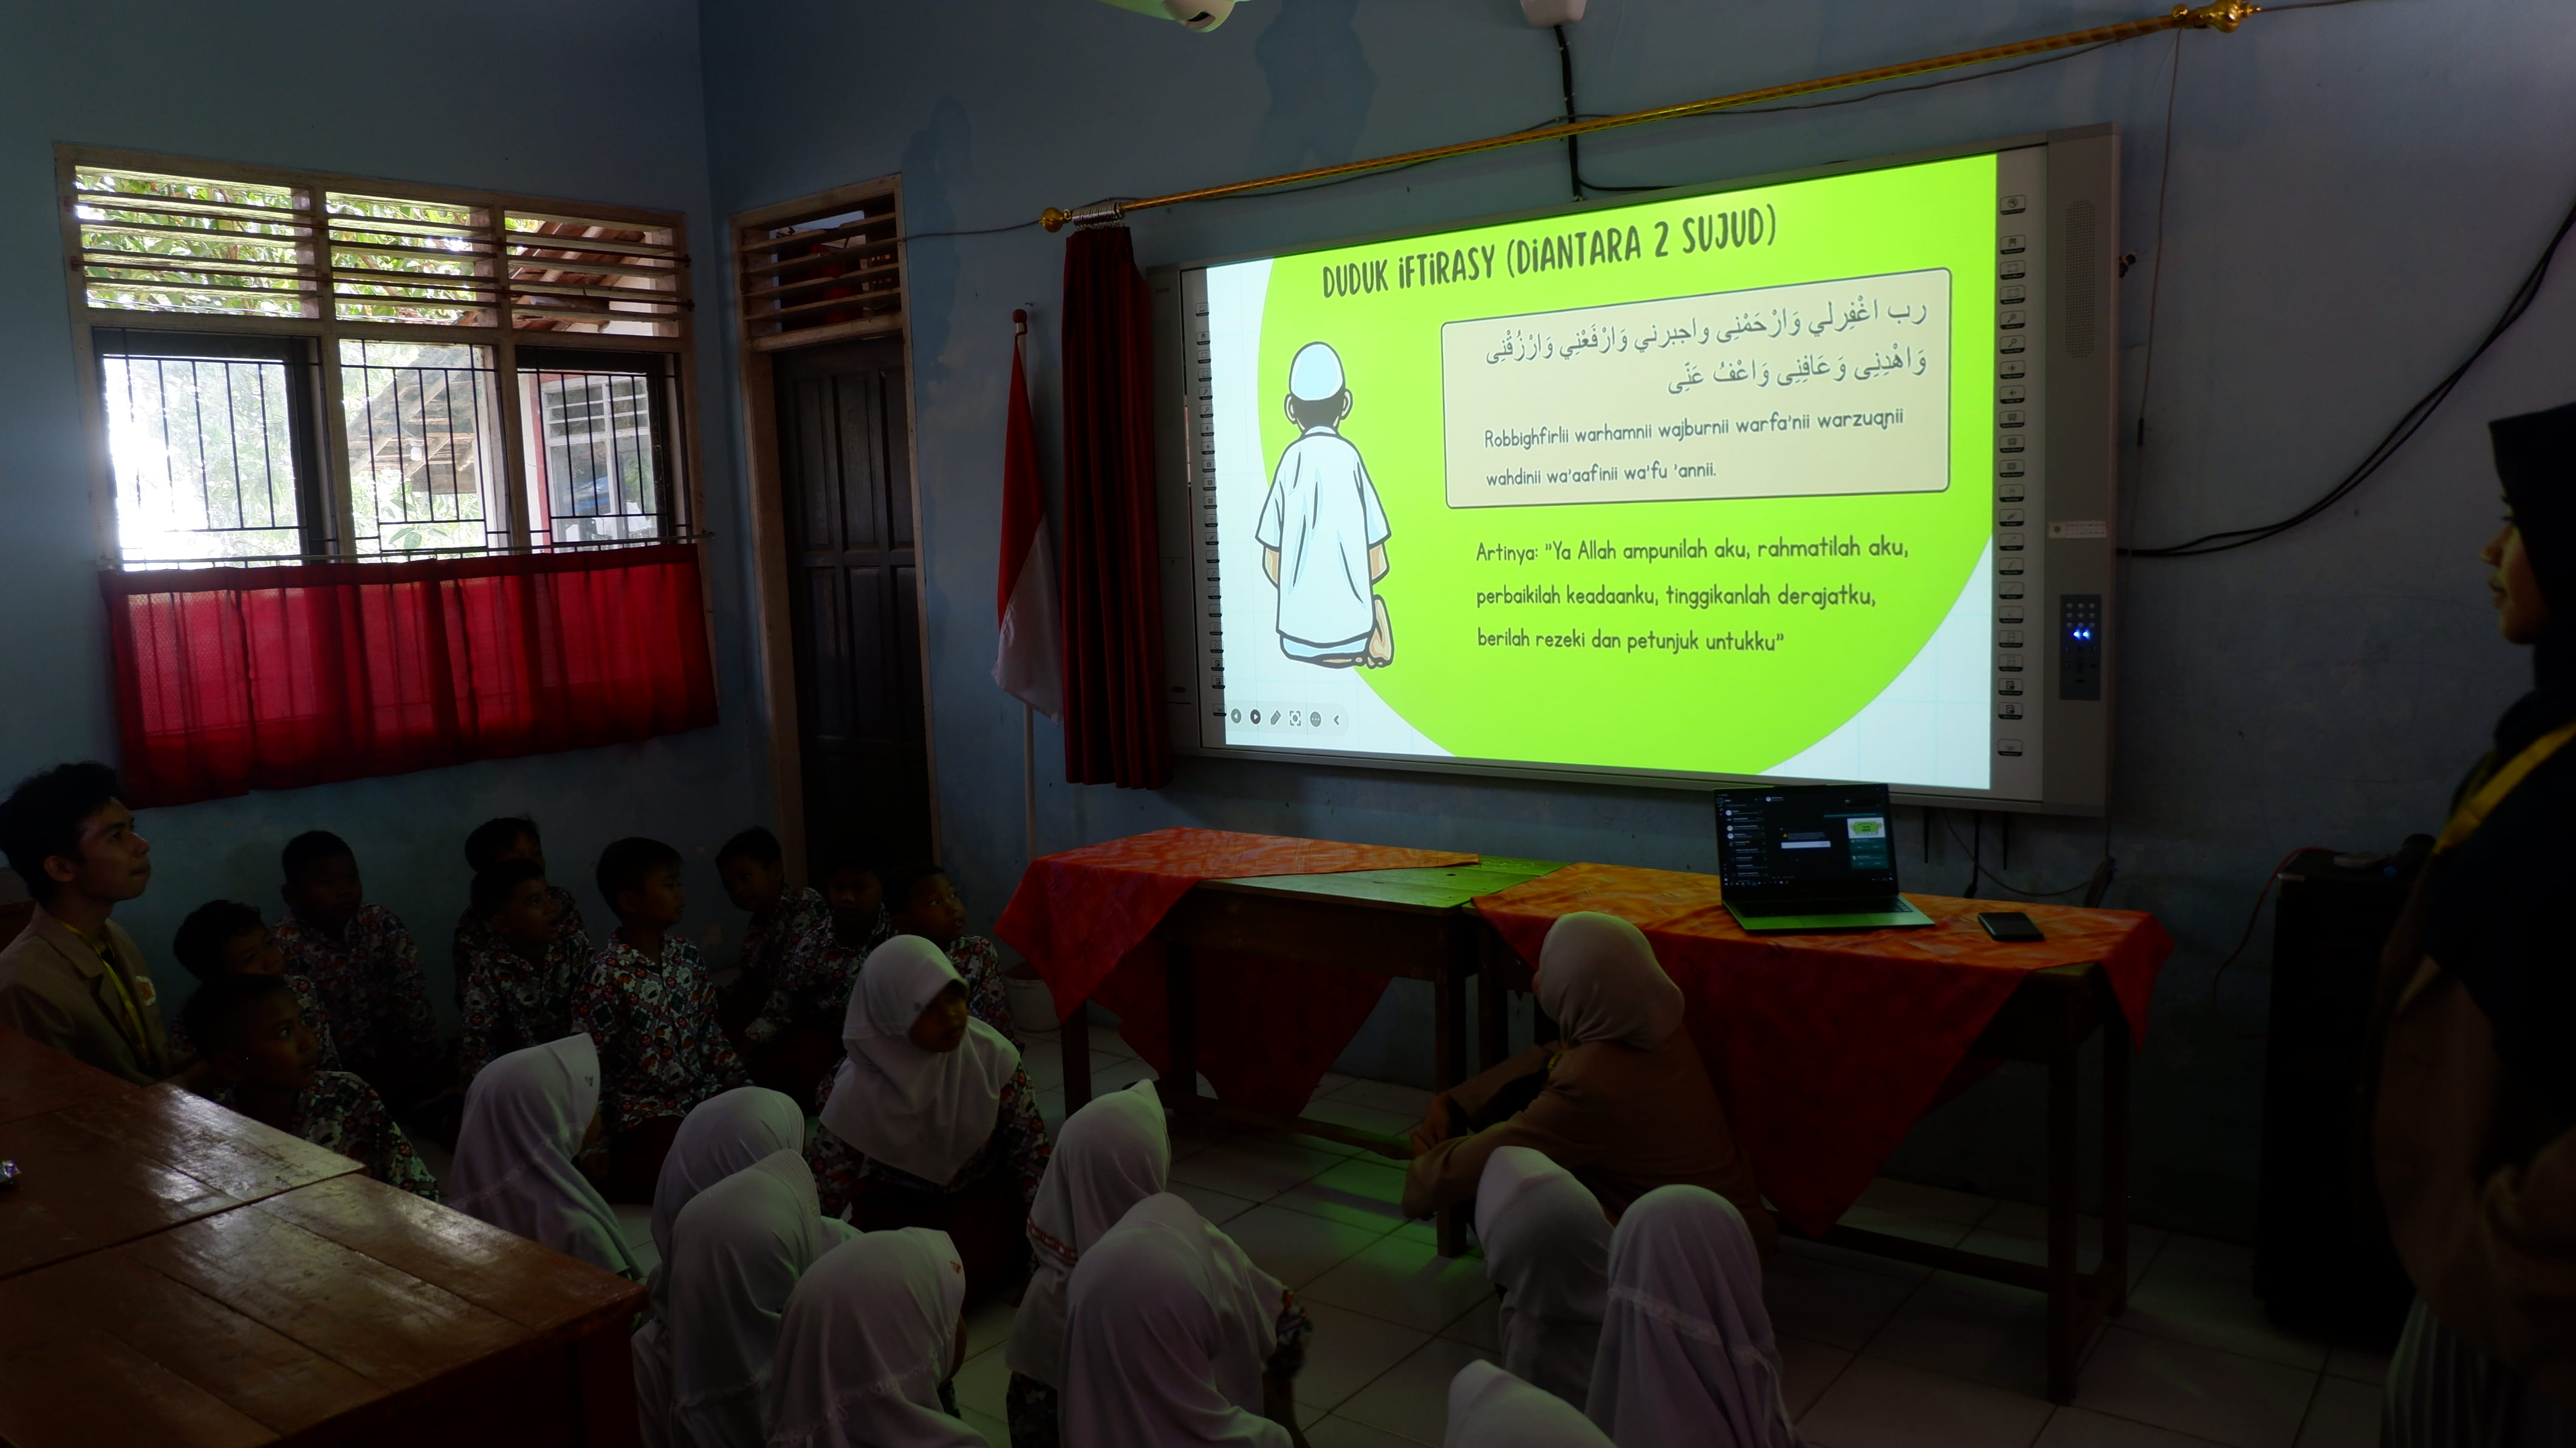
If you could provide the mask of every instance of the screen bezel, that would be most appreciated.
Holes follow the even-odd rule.
[[[1163,548],[1166,582],[1185,582],[1198,562],[1189,534],[1187,448],[1195,442],[1187,414],[1191,405],[1178,354],[1190,348],[1181,296],[1184,273],[1230,264],[1583,213],[1606,213],[1623,207],[1992,154],[2110,138],[2116,164],[2116,129],[2104,123],[1719,179],[1588,202],[1562,204],[1284,244],[1158,265],[1149,273],[1157,305],[1158,487],[1158,507],[1178,499],[1183,526],[1166,525]],[[1702,791],[1733,785],[1789,785],[1845,782],[1802,777],[1681,772],[1624,766],[1385,754],[1269,745],[1207,744],[1199,734],[1198,645],[1186,593],[1166,600],[1166,693],[1175,752],[1201,756],[1549,782]],[[2099,797],[2060,797],[2043,781],[2036,796],[2004,795],[1988,790],[1908,784],[1890,786],[1892,803],[1966,806],[2010,812],[2099,814]],[[2062,301],[2054,284],[2033,301],[2053,321]],[[2054,683],[2054,658],[2047,655],[2032,684]],[[2102,365],[2116,382],[2117,346],[2107,346]],[[2054,254],[2056,235],[2043,228],[2042,243]],[[2052,739],[2065,727],[2052,723],[2042,735]],[[2097,796],[2104,789],[2097,778],[2086,793]],[[2101,463],[2106,487],[2110,469],[2108,456]],[[2106,722],[2093,726],[2108,739]]]

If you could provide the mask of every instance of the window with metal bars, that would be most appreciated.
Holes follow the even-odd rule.
[[[689,494],[680,470],[689,290],[684,228],[678,215],[192,162],[65,146],[57,151],[77,325],[90,335],[115,521],[114,562],[127,566],[471,555],[669,541],[691,536]]]

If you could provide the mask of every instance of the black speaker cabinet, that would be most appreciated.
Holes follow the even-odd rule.
[[[2254,1287],[2276,1321],[2319,1335],[2384,1348],[2394,1341],[2413,1294],[2395,1255],[2356,1192],[2357,1092],[2364,1071],[2369,1017],[2381,948],[2412,886],[2412,858],[2359,868],[2337,866],[2335,853],[2319,850],[2296,856],[2279,880],[2271,987]]]

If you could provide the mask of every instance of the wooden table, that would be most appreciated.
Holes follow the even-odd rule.
[[[2087,963],[2034,971],[2025,978],[1972,1046],[1972,1056],[2044,1064],[2048,1081],[2045,1121],[2047,1250],[2045,1263],[2038,1265],[1838,1224],[1818,1239],[1832,1245],[2040,1291],[2046,1295],[2045,1361],[2048,1395],[2057,1403],[2073,1401],[2078,1361],[2097,1327],[2124,1309],[2128,1287],[2128,1184],[2131,1032],[2101,966]],[[2079,1068],[2082,1046],[2097,1033],[2102,1037],[2101,1158],[2102,1237],[2099,1262],[2092,1272],[2080,1271],[2078,1234]],[[1507,991],[1528,992],[1533,969],[1510,950],[1492,950],[1481,1019],[1489,1059],[1498,1059],[1506,1023]],[[1783,1234],[1798,1235],[1785,1217],[1779,1224]]]
[[[1164,1100],[1176,1112],[1243,1128],[1307,1135],[1351,1144],[1400,1161],[1411,1157],[1406,1141],[1336,1123],[1249,1110],[1198,1094],[1193,951],[1216,949],[1430,983],[1434,993],[1433,1086],[1443,1090],[1464,1078],[1459,1057],[1466,1044],[1466,985],[1489,975],[1494,936],[1466,906],[1470,901],[1557,869],[1555,862],[1487,857],[1474,864],[1441,868],[1362,871],[1203,881],[1168,911],[1151,936],[1165,948],[1172,1067],[1160,1083]],[[1078,1019],[1061,1033],[1067,1113],[1080,1109],[1092,1096],[1088,1038]],[[1437,1217],[1439,1251],[1454,1256],[1461,1244],[1462,1213],[1452,1208]]]
[[[26,1064],[31,1043],[0,1030],[0,1155],[16,1158],[27,1175],[0,1195],[0,1442],[16,1448],[191,1448],[258,1444],[583,1445],[631,1448],[638,1440],[627,1324],[644,1305],[643,1287],[370,1179],[351,1161],[169,1087],[105,1089],[89,1100],[29,1114],[11,1083],[58,1095],[77,1075]]]
[[[15,1031],[0,1028],[0,1124],[90,1101],[134,1093],[143,1088],[89,1065],[61,1051],[40,1044]]]

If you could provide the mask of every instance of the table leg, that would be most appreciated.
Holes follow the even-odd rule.
[[[637,1416],[630,1336],[621,1319],[596,1325],[572,1344],[573,1364],[584,1436],[582,1448],[636,1448],[642,1442]]]
[[[2072,1044],[2051,1053],[2048,1063],[2046,1206],[2047,1232],[2046,1287],[2046,1370],[2048,1397],[2055,1403],[2069,1403],[2075,1394],[2076,1358],[2078,1217],[2077,1196],[2078,1054]]]
[[[1193,952],[1189,947],[1169,944],[1165,946],[1168,1070],[1159,1089],[1168,1107],[1177,1107],[1180,1101],[1196,1096],[1195,987]]]
[[[2115,1006],[2109,1010],[2103,1034],[2102,1211],[2101,1269],[2105,1283],[2104,1310],[2114,1317],[2124,1310],[2131,1280],[2128,1265],[2131,1036],[2126,1020]]]
[[[1089,1047],[1087,1003],[1078,1006],[1059,1025],[1059,1044],[1062,1066],[1062,1085],[1065,1096],[1065,1112],[1067,1116],[1089,1103],[1092,1092],[1092,1078]]]
[[[1509,1054],[1508,1000],[1503,981],[1503,947],[1491,931],[1480,926],[1478,932],[1478,1014],[1481,1035],[1479,1069],[1489,1069],[1498,1064]]]
[[[1466,1033],[1464,994],[1466,981],[1480,966],[1473,937],[1459,937],[1453,944],[1450,957],[1435,980],[1435,1034],[1433,1072],[1433,1090],[1445,1092],[1460,1083],[1459,1056]],[[1458,1207],[1442,1208],[1435,1216],[1436,1251],[1443,1257],[1457,1257],[1464,1248],[1464,1212]],[[1470,923],[1458,928],[1472,930],[1480,928]]]

